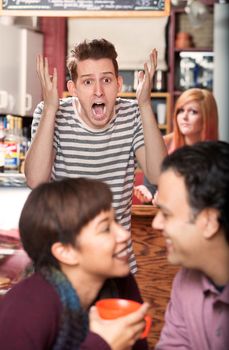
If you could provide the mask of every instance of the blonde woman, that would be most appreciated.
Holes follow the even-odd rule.
[[[169,154],[178,148],[187,145],[192,145],[199,141],[212,140],[218,140],[218,113],[216,101],[212,93],[208,90],[196,88],[192,88],[182,93],[178,98],[176,102],[173,117],[173,132],[164,136],[164,140]],[[143,203],[154,203],[153,196],[156,190],[156,186],[151,184],[145,177],[144,180],[144,184],[134,187],[134,195]]]

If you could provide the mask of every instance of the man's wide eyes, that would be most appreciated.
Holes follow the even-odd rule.
[[[111,82],[111,79],[106,77],[105,79],[104,77],[104,82],[107,83]]]
[[[89,79],[88,79],[83,82],[85,86],[86,85],[92,85],[93,84],[93,80]],[[103,82],[106,83],[106,84],[111,82],[111,78],[105,77],[104,79],[103,77]]]
[[[92,81],[90,80],[85,80],[84,83],[84,85],[91,85]]]
[[[169,217],[169,213],[162,211],[161,210],[161,214],[165,220],[166,219]]]

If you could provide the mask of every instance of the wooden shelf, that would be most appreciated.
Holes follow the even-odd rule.
[[[152,92],[151,94],[151,98],[155,98],[155,99],[159,98],[165,99],[166,107],[166,123],[164,124],[158,124],[159,128],[166,133],[166,134],[170,132],[172,127],[171,120],[170,116],[171,116],[170,112],[171,108],[171,97],[169,92]],[[122,92],[117,96],[125,98],[130,98],[134,99],[136,97],[136,93],[134,92]],[[69,97],[70,95],[68,91],[64,91],[62,95],[63,98]]]
[[[171,97],[169,92],[151,92],[151,98],[160,99],[160,98],[165,99],[166,109],[166,123],[164,124],[158,124],[159,128],[164,131],[165,131],[166,134],[170,132],[172,127],[171,120],[171,116],[170,112],[171,108]],[[125,98],[134,98],[136,97],[136,93],[134,92],[121,92],[118,96]]]
[[[152,92],[151,95],[152,99],[153,97],[156,98],[169,98],[170,94],[167,92]],[[136,93],[134,92],[121,92],[118,96],[126,98],[134,98],[136,97]],[[63,98],[69,97],[70,95],[68,91],[64,91],[62,95]]]
[[[148,216],[153,217],[157,214],[158,210],[158,208],[154,206],[150,205],[141,205],[133,204],[131,210],[131,215],[134,216]]]
[[[208,6],[209,10],[208,18],[201,29],[197,31],[191,24],[186,13],[185,14],[184,6],[178,7],[172,7],[171,13],[169,21],[168,42],[168,62],[169,66],[168,75],[168,91],[171,97],[170,110],[170,115],[173,115],[174,106],[176,98],[184,91],[178,89],[177,81],[179,72],[179,66],[180,54],[187,52],[194,54],[204,52],[209,53],[213,52],[213,36],[214,6],[213,8],[214,2],[213,0],[202,0],[202,2]],[[178,32],[188,32],[192,37],[194,46],[190,47],[182,48],[176,48],[175,45],[176,36]]]
[[[152,92],[151,95],[151,97],[160,98],[166,98],[170,95],[169,94],[168,92]],[[135,98],[136,94],[135,92],[122,92],[118,95],[121,97],[130,98]]]
[[[177,48],[175,47],[174,51],[179,53],[182,52],[212,52],[213,50],[213,48],[205,47],[193,47],[181,48]]]

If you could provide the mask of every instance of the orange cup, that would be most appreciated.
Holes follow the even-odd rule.
[[[99,314],[101,318],[109,320],[110,319],[115,319],[129,314],[137,310],[141,307],[141,304],[135,301],[125,299],[115,298],[111,298],[109,299],[104,299],[97,301],[95,305],[96,305]],[[145,328],[142,334],[141,333],[141,338],[143,338],[147,337],[151,327],[152,320],[151,316],[147,314],[145,317],[145,324],[146,322]]]

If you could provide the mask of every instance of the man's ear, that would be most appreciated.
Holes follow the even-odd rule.
[[[201,212],[202,218],[202,222],[203,236],[207,239],[212,237],[218,232],[220,228],[220,224],[218,220],[219,213],[217,209],[213,208],[206,208]]]
[[[78,264],[78,255],[76,250],[72,245],[68,244],[64,244],[60,242],[55,242],[51,247],[51,251],[54,257],[61,263],[69,265],[74,265]]]
[[[121,93],[123,84],[123,77],[119,75],[117,79],[118,83],[118,93]]]
[[[67,82],[67,86],[68,92],[69,92],[71,96],[73,96],[77,97],[77,90],[75,84],[72,80],[70,80]]]

